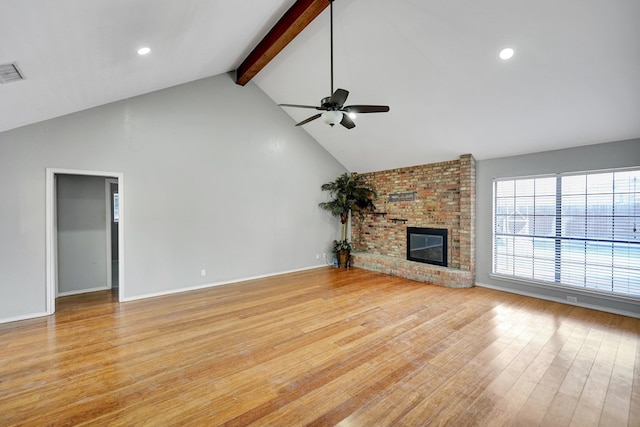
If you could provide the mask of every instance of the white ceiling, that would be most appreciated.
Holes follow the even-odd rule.
[[[303,128],[350,170],[364,172],[453,159],[466,152],[482,159],[640,137],[640,1],[636,0],[336,0],[334,4],[335,40],[335,86],[351,91],[347,104],[390,104],[390,113],[359,115],[356,129],[331,128],[318,119]],[[0,132],[13,128],[193,80],[234,70],[295,0],[217,1],[213,0],[0,0],[0,63],[16,61],[27,80],[0,86]],[[330,93],[329,54],[329,15],[328,8],[261,72],[253,81],[277,103],[317,104]],[[314,114],[314,110],[284,108],[292,117],[292,124]],[[508,45],[516,50],[515,56],[506,62],[498,59],[498,51]],[[152,54],[140,58],[135,52],[142,45],[151,46]]]

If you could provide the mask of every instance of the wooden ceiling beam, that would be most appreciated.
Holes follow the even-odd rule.
[[[330,0],[297,0],[293,6],[288,10],[269,32],[258,44],[236,70],[236,84],[244,86],[271,61],[286,46],[330,4]]]

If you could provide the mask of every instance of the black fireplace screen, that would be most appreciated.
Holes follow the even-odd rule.
[[[407,227],[407,259],[409,260],[443,266],[447,267],[447,229],[422,228],[416,227]]]

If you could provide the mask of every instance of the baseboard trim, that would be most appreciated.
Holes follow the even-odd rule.
[[[0,320],[0,324],[13,322],[45,317],[49,315],[47,312],[41,312],[39,313],[35,313],[23,315],[12,317],[1,319]]]
[[[327,267],[326,264],[279,272],[253,276],[230,280],[199,285],[185,288],[173,289],[165,291],[147,294],[139,295],[131,297],[126,297],[120,301],[122,302],[126,302],[150,298],[175,294],[205,289],[225,285],[260,279],[298,272]]]
[[[63,297],[88,293],[107,290],[112,289],[111,287],[105,286],[102,286],[98,287],[71,291],[59,292],[56,297]]]
[[[515,294],[535,298],[579,307],[586,308],[609,313],[627,316],[627,317],[640,318],[640,313],[617,309],[596,305],[577,302],[571,302],[562,299],[530,292],[522,291],[499,286],[476,282],[475,285],[479,287],[491,289]]]

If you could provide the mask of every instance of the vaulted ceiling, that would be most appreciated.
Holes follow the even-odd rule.
[[[351,91],[347,104],[390,104],[390,113],[359,115],[354,129],[332,128],[317,119],[303,128],[349,169],[362,172],[454,159],[467,152],[481,159],[640,137],[640,2],[636,0],[482,0],[336,0],[334,4],[335,64],[335,86]],[[0,85],[0,132],[13,128],[190,81],[235,70],[281,17],[295,4],[294,0],[227,1],[215,0],[0,0],[0,64],[16,62],[26,80]],[[316,104],[330,93],[328,7],[251,80],[277,103]],[[283,108],[292,118],[291,125],[315,113],[311,110]],[[516,54],[506,62],[497,57],[503,47],[512,47]],[[152,48],[150,55],[138,56],[135,51],[143,45]]]

